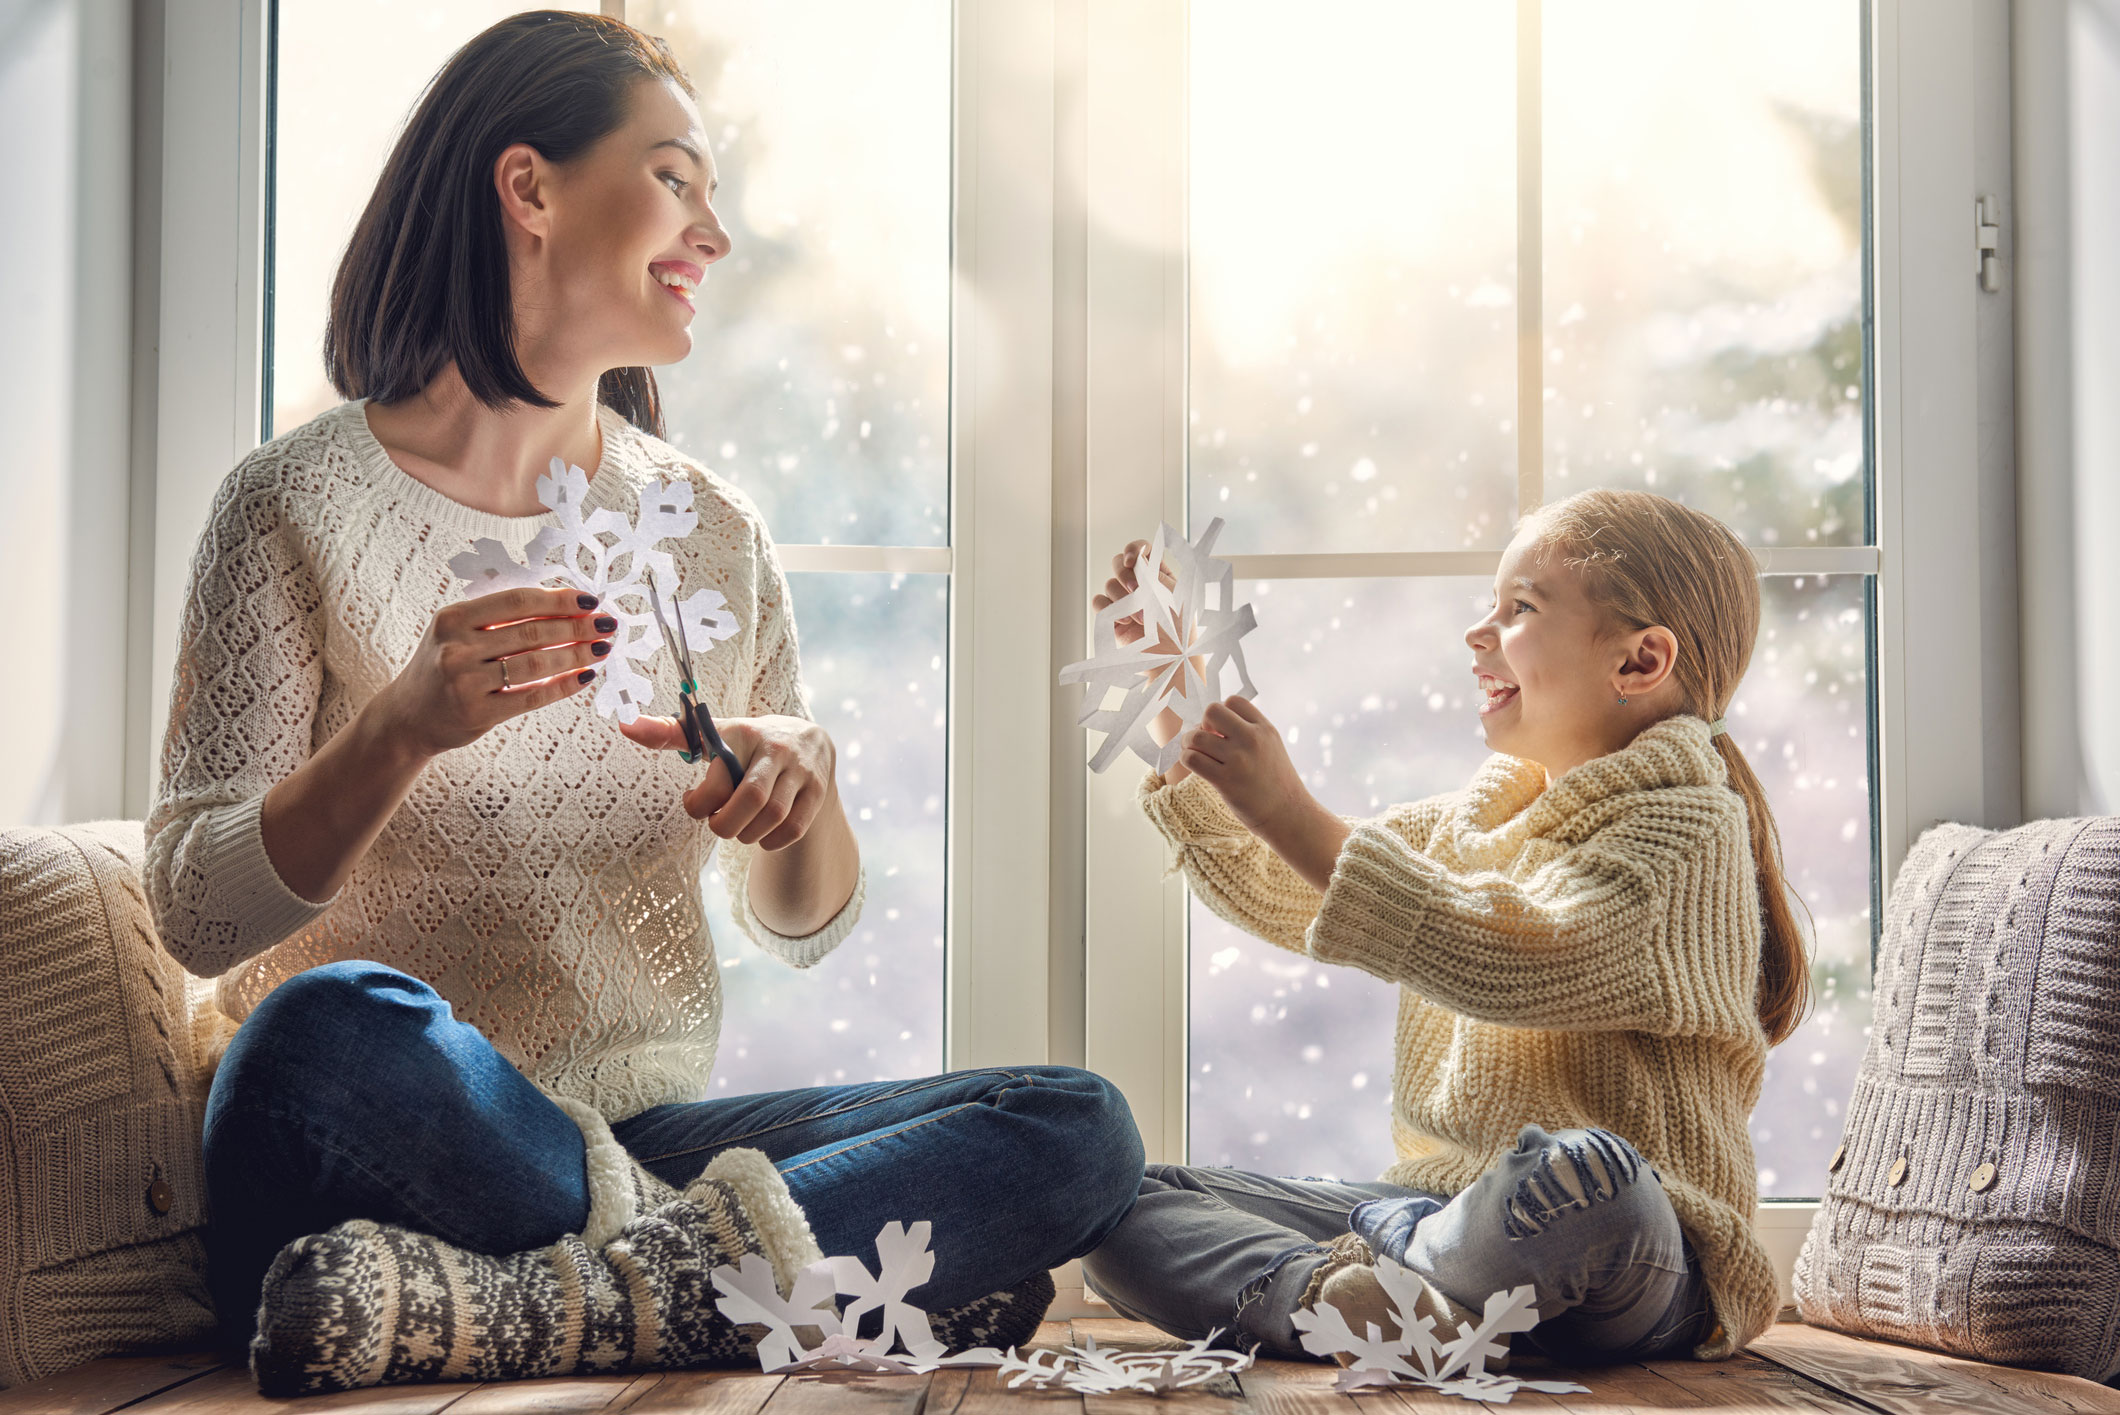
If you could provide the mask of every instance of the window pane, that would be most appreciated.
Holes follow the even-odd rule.
[[[1836,1144],[1871,1020],[1870,949],[1871,809],[1869,791],[1864,576],[1762,577],[1762,623],[1750,668],[1726,720],[1768,793],[1782,844],[1787,879],[1815,920],[1813,1016],[1769,1055],[1761,1098],[1751,1121],[1763,1197],[1815,1197],[1823,1192],[1826,1162]]]
[[[724,1023],[712,1090],[727,1094],[924,1075],[943,1070],[946,671],[948,592],[944,575],[793,574],[789,576],[813,714],[838,744],[840,794],[860,843],[867,880],[866,908],[853,933],[825,960],[809,970],[794,970],[752,945],[731,920],[718,869],[709,871],[708,910],[724,983]]]
[[[282,0],[278,7],[277,87],[272,268],[273,287],[271,343],[272,386],[271,433],[289,431],[340,400],[326,380],[321,348],[331,282],[360,212],[366,206],[390,148],[428,82],[458,48],[485,28],[525,7],[507,0],[367,0],[355,6],[321,0]],[[558,5],[549,8],[594,10],[594,4]]]
[[[1190,494],[1193,523],[1228,517],[1222,549],[1235,552],[1434,550],[1505,545],[1516,511],[1515,96],[1514,6],[1445,0],[1332,0],[1306,7],[1295,25],[1286,4],[1219,0],[1190,9]]]
[[[1544,7],[1543,179],[1546,493],[1551,500],[1590,485],[1649,487],[1719,515],[1753,546],[1863,544],[1860,0],[1546,0]]]
[[[1395,804],[1463,787],[1487,756],[1463,631],[1485,612],[1472,606],[1489,584],[1474,578],[1240,581],[1237,595],[1254,603],[1261,628],[1245,642],[1262,710],[1287,736],[1292,759],[1319,800],[1342,815],[1368,815]],[[1272,946],[1218,919],[1195,897],[1190,910],[1190,1156],[1194,1163],[1229,1164],[1276,1173],[1374,1179],[1393,1159],[1388,1116],[1397,989],[1352,968],[1322,966]]]
[[[732,237],[732,251],[703,288],[692,358],[659,374],[672,440],[750,493],[781,541],[929,545],[948,542],[948,352],[950,301],[951,8],[947,0],[786,0],[744,6],[678,0],[635,18],[669,40],[694,82],[722,181],[716,210]]]

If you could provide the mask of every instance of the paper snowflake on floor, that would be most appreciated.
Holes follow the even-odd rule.
[[[1335,1383],[1338,1390],[1350,1393],[1411,1383],[1485,1403],[1507,1403],[1520,1388],[1551,1394],[1588,1393],[1586,1388],[1570,1382],[1527,1380],[1486,1371],[1486,1362],[1507,1353],[1506,1337],[1533,1329],[1538,1320],[1533,1287],[1526,1285],[1490,1295],[1478,1320],[1461,1324],[1455,1337],[1440,1337],[1432,1315],[1409,1321],[1422,1288],[1422,1279],[1389,1258],[1378,1257],[1373,1268],[1388,1297],[1400,1334],[1387,1340],[1374,1322],[1364,1322],[1365,1332],[1354,1333],[1341,1309],[1323,1303],[1290,1316],[1304,1350],[1325,1358],[1351,1357]]]
[[[1087,1344],[1062,1351],[1037,1350],[1022,1358],[1012,1352],[999,1368],[1000,1381],[1011,1389],[1059,1387],[1085,1394],[1102,1395],[1131,1391],[1159,1395],[1200,1385],[1251,1368],[1252,1354],[1212,1348],[1221,1333],[1219,1329],[1177,1351],[1121,1352],[1098,1346],[1093,1337]]]
[[[559,517],[559,524],[537,532],[518,563],[499,541],[483,537],[448,562],[451,570],[466,583],[465,598],[559,581],[600,597],[599,609],[620,621],[611,652],[599,665],[595,710],[630,724],[653,698],[654,684],[633,666],[664,647],[648,598],[649,576],[666,604],[674,606],[676,625],[691,653],[702,653],[737,632],[737,618],[720,592],[707,587],[679,600],[676,561],[659,543],[688,536],[698,524],[689,480],[649,480],[640,493],[638,519],[630,524],[620,512],[605,507],[582,516],[589,487],[588,473],[555,457],[537,485],[540,502]]]
[[[738,1266],[720,1265],[711,1273],[719,1310],[737,1325],[757,1324],[767,1328],[757,1345],[761,1368],[768,1373],[845,1372],[868,1374],[915,1374],[950,1366],[1000,1366],[1007,1358],[997,1350],[984,1347],[947,1357],[944,1344],[934,1338],[926,1312],[907,1300],[910,1291],[928,1281],[934,1267],[929,1220],[910,1224],[886,1223],[876,1237],[880,1271],[872,1276],[860,1259],[849,1256],[828,1257],[805,1268],[784,1298],[768,1261],[755,1254],[745,1254]],[[862,1318],[872,1310],[882,1312],[882,1330],[870,1339],[857,1336]],[[806,1347],[798,1332],[816,1331],[819,1344]],[[832,1302],[835,1295],[853,1298],[842,1311]]]
[[[1089,765],[1102,773],[1128,748],[1161,773],[1178,760],[1183,732],[1198,725],[1209,702],[1230,696],[1222,687],[1226,673],[1233,670],[1243,697],[1256,696],[1239,641],[1257,625],[1251,604],[1234,605],[1232,565],[1209,554],[1224,524],[1216,517],[1195,544],[1164,523],[1136,569],[1137,589],[1097,613],[1093,636],[1095,656],[1062,669],[1058,681],[1087,685],[1079,724],[1106,734]],[[1175,711],[1182,726],[1169,742],[1158,747],[1148,727],[1166,707]],[[1139,614],[1145,632],[1131,645],[1119,642],[1116,624]],[[1104,706],[1113,691],[1125,694],[1116,708]],[[1172,573],[1172,584],[1162,582],[1166,565]]]

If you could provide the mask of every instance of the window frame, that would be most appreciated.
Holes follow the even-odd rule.
[[[901,571],[951,575],[945,1063],[951,1067],[1048,1061],[1085,1064],[1115,1079],[1133,1104],[1152,1158],[1182,1158],[1185,1139],[1185,896],[1139,817],[1131,771],[1089,777],[1074,690],[1054,688],[1054,670],[1087,649],[1086,601],[1113,546],[1185,513],[1184,0],[959,0],[954,17],[950,546],[782,546],[789,571]],[[2010,295],[1982,295],[1972,279],[1970,197],[2009,195],[2008,11],[2002,0],[1922,3],[1869,0],[1872,207],[1874,542],[1850,551],[1774,550],[1768,573],[1874,570],[1880,847],[1886,881],[1920,832],[1941,819],[2008,826],[2021,815],[2016,677],[1981,665],[2016,662],[2017,586],[2011,502]],[[156,771],[190,555],[215,488],[258,439],[263,393],[267,50],[272,0],[198,0],[140,26],[140,67],[162,78],[140,125],[145,173],[135,237],[144,295],[136,316],[134,520],[128,667],[125,809],[143,815]],[[1493,553],[1236,558],[1239,575],[1492,573]],[[1784,1278],[1815,1204],[1767,1202],[1759,1223]],[[1147,218],[1168,241],[1121,240]]]

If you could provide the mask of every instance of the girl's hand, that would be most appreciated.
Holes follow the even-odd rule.
[[[1322,892],[1349,831],[1343,822],[1324,808],[1302,783],[1278,730],[1250,700],[1236,696],[1207,705],[1202,723],[1184,735],[1179,764],[1208,780],[1244,826]]]
[[[437,612],[407,665],[372,702],[391,738],[427,759],[470,743],[500,723],[572,695],[594,678],[593,666],[607,653],[618,623],[614,617],[596,613],[598,599],[570,588],[516,588],[451,604]]]
[[[1107,582],[1103,593],[1092,597],[1093,612],[1100,612],[1138,588],[1137,571],[1141,557],[1151,547],[1148,540],[1136,540],[1129,543],[1112,561],[1113,575]],[[1119,620],[1115,626],[1119,645],[1129,645],[1139,640],[1145,631],[1142,615],[1137,613]],[[1166,565],[1161,569],[1160,578],[1166,587],[1175,587],[1175,578]]]
[[[1136,540],[1129,543],[1113,560],[1113,575],[1102,594],[1092,597],[1092,609],[1099,613],[1138,588],[1137,571],[1141,557],[1152,545],[1148,540]],[[1150,736],[1160,745],[1165,744],[1181,730],[1182,721],[1174,710],[1165,707],[1149,724]],[[1123,647],[1138,642],[1145,634],[1144,616],[1138,612],[1115,622],[1117,644]],[[1165,784],[1176,784],[1189,774],[1182,762],[1173,765],[1164,775]],[[1159,577],[1166,588],[1175,588],[1175,576],[1166,564],[1159,568]],[[1194,668],[1204,672],[1205,660],[1197,657],[1193,659]]]
[[[683,797],[689,815],[704,821],[716,836],[778,852],[804,838],[826,804],[836,800],[836,749],[828,733],[812,721],[792,716],[766,716],[716,721],[722,737],[743,766],[743,780],[732,788],[726,766],[717,758],[710,758],[704,776]],[[683,750],[687,745],[682,727],[674,718],[643,715],[620,729],[631,740],[657,750]]]

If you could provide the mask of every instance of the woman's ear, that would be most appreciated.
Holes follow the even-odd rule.
[[[1675,669],[1678,650],[1675,635],[1660,624],[1633,633],[1619,670],[1621,691],[1624,696],[1631,697],[1648,694],[1667,680]]]
[[[504,149],[495,162],[494,182],[506,229],[540,237],[549,235],[549,208],[551,169],[545,158],[527,143],[515,143]]]

